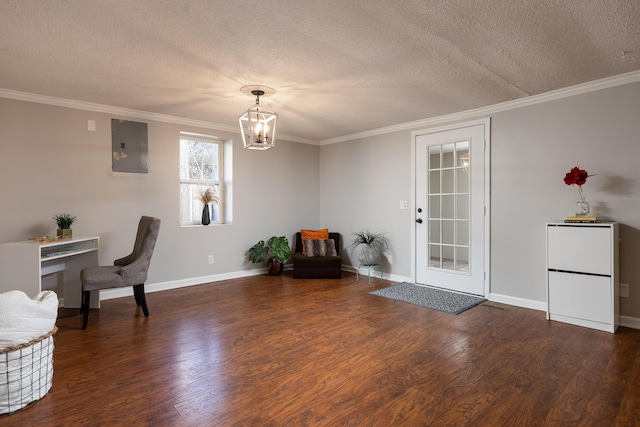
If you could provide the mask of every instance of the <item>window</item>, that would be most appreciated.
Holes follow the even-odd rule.
[[[180,219],[181,225],[201,224],[203,208],[202,195],[207,189],[211,190],[217,202],[210,203],[211,213],[211,223],[223,223],[224,204],[223,163],[223,142],[211,137],[186,133],[181,133],[180,142]]]

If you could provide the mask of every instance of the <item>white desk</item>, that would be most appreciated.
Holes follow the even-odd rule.
[[[80,273],[83,268],[97,266],[99,262],[99,237],[83,237],[79,238],[64,239],[45,243],[30,240],[10,243],[0,244],[0,292],[15,290],[21,290],[32,298],[42,291],[42,277],[51,274],[62,272],[63,278],[63,295],[58,295],[65,307],[79,308],[81,304],[81,288]],[[96,291],[91,297],[91,307],[99,308],[99,295]]]

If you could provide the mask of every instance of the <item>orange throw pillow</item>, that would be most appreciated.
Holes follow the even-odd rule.
[[[328,240],[328,234],[329,232],[327,227],[323,229],[315,230],[305,229],[301,229],[301,237],[303,245],[303,254],[305,253],[304,246],[304,240]]]

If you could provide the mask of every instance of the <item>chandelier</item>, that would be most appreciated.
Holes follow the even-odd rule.
[[[245,149],[266,150],[275,146],[275,137],[277,117],[276,113],[259,105],[260,96],[269,96],[275,93],[274,89],[263,86],[244,86],[240,91],[246,95],[256,97],[256,103],[239,117],[239,121],[244,147]]]

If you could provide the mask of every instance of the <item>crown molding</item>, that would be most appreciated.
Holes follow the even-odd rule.
[[[161,122],[208,129],[238,134],[239,132],[239,127],[203,121],[168,115],[106,105],[50,96],[12,90],[8,89],[0,88],[0,97],[22,101],[62,107],[115,115],[144,120],[156,121]],[[280,134],[278,139],[289,141],[314,145],[318,145],[319,142],[288,135]]]
[[[322,146],[396,132],[440,125],[458,121],[463,121],[500,112],[533,105],[630,83],[640,82],[640,70],[580,84],[536,95],[456,113],[408,122],[318,141],[298,137],[289,135],[279,134],[278,139],[305,144]],[[147,120],[209,129],[237,134],[239,130],[236,126],[232,126],[205,121],[201,121],[174,116],[87,102],[30,93],[0,88],[0,97],[17,100],[83,110]]]
[[[463,121],[500,112],[538,104],[604,89],[640,81],[640,70],[580,84],[544,93],[488,106],[456,113],[408,122],[404,123],[323,140],[319,141],[321,146],[352,140],[365,138],[399,131],[414,130],[418,128],[430,127],[459,121]]]

